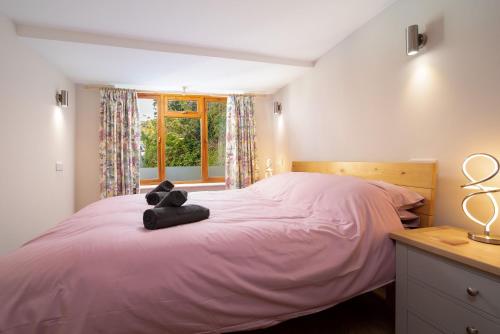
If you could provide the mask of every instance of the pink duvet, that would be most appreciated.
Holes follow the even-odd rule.
[[[386,192],[359,179],[320,174],[288,173],[267,179],[243,190],[191,193],[188,203],[202,204],[211,210],[211,218],[201,222],[154,231],[144,230],[142,223],[142,212],[148,207],[143,195],[115,197],[91,204],[55,227],[12,253],[0,258],[0,333],[215,333],[265,327],[293,317],[321,310],[351,297],[389,282],[394,279],[394,247],[387,232],[403,228]]]

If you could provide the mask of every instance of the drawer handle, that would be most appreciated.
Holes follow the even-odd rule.
[[[467,334],[479,334],[479,330],[473,327],[469,326],[467,326],[466,329]]]
[[[471,287],[467,287],[466,292],[467,290],[467,294],[473,297],[477,296],[479,293],[480,292],[476,289]]]

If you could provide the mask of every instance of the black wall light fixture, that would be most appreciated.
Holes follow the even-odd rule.
[[[56,93],[56,102],[59,107],[68,107],[68,91],[66,90],[61,90]]]

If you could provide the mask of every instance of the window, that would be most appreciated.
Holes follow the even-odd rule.
[[[213,100],[211,101],[207,101],[207,106],[208,132],[208,177],[225,177],[225,148],[226,126],[226,101],[221,101]]]
[[[158,98],[156,97],[138,98],[138,105],[141,137],[140,150],[141,159],[140,162],[140,179],[159,179],[158,148]]]
[[[155,184],[166,178],[176,182],[219,182],[224,180],[226,109],[226,98],[202,96],[179,96],[162,94],[158,95],[141,93],[138,100],[141,134],[141,153],[140,170],[141,184]]]

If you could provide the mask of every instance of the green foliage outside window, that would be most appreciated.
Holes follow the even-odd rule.
[[[226,103],[220,102],[208,102],[207,114],[208,122],[208,166],[223,166],[225,162],[225,147],[226,125]]]
[[[196,112],[197,110],[197,101],[181,100],[169,100],[168,103],[168,110],[171,111],[177,111],[181,112],[185,111],[187,112],[191,111],[192,112]]]
[[[201,166],[201,141],[200,120],[195,118],[177,118],[165,117],[166,136],[165,151],[167,167],[182,166]]]
[[[166,166],[170,167],[177,166],[201,166],[201,123],[199,119],[187,118],[179,118],[165,117],[166,137],[165,149],[166,155]],[[223,166],[225,157],[225,138],[226,116],[226,104],[222,102],[209,102],[207,110],[208,128],[208,162],[209,166]],[[154,103],[154,118],[141,121],[141,167],[145,168],[158,166],[157,155],[158,146],[156,100]],[[169,109],[181,111],[197,109],[188,101],[170,101]]]
[[[153,100],[154,117],[152,118],[141,121],[140,125],[141,135],[141,159],[140,166],[143,168],[154,167],[158,166],[157,156],[158,158],[158,146],[157,123],[157,104],[156,100]]]

